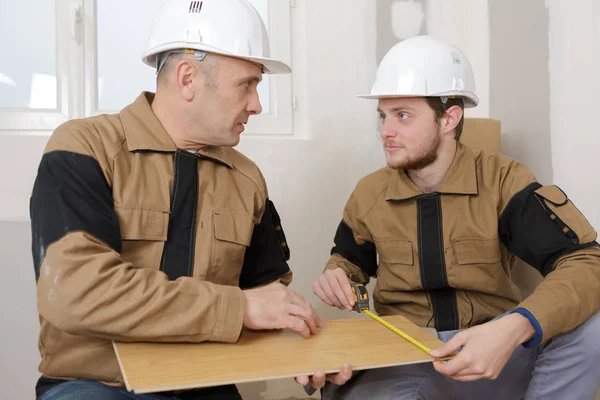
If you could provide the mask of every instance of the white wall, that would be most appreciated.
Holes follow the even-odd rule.
[[[35,294],[35,280],[30,248],[31,244],[29,224],[22,222],[11,222],[1,221],[0,226],[0,260],[2,260],[2,277],[0,281],[0,319],[2,327],[0,335],[0,385],[3,399],[13,399],[17,400],[34,398],[33,391],[38,375],[36,371],[39,360],[39,355],[37,347],[37,337],[39,326],[36,309]]]
[[[548,65],[549,54],[548,37],[549,28],[548,13],[543,0],[524,1],[514,0],[491,0],[489,4],[490,20],[490,74],[491,80],[490,117],[501,121],[502,133],[502,147],[505,154],[526,164],[544,185],[552,182],[552,163],[550,125],[550,87]]]
[[[490,117],[501,121],[503,153],[524,163],[544,185],[552,182],[552,162],[550,128],[550,112],[548,58],[548,12],[542,0],[525,1],[513,0],[489,0],[490,52]],[[514,278],[525,296],[532,292],[542,278],[539,272],[523,263],[518,263],[514,270]]]
[[[28,208],[28,194],[31,190],[37,166],[47,139],[46,137],[30,137],[0,136],[0,146],[2,153],[0,160],[0,180],[2,187],[0,205],[3,211],[0,221],[0,255],[2,275],[0,282],[0,319],[2,326],[0,341],[0,382],[3,398],[19,400],[33,398],[33,387],[38,376],[37,367],[39,356],[37,349],[37,337],[39,326],[37,317],[35,293],[35,278],[31,253],[31,238],[29,222],[23,220],[22,210]]]
[[[474,70],[476,87],[480,102],[476,108],[466,110],[465,116],[476,118],[488,118],[490,103],[490,82],[489,78],[490,68],[490,43],[488,8],[488,1],[474,0],[427,0],[427,26],[428,34],[435,36],[459,47],[470,61]]]
[[[600,188],[598,174],[600,170],[600,158],[598,154],[600,147],[600,134],[598,120],[598,109],[600,89],[600,3],[596,0],[579,0],[568,2],[560,0],[548,0],[550,29],[549,34],[550,58],[549,62],[550,78],[550,98],[552,150],[552,161],[555,183],[563,188],[596,229],[600,229]]]
[[[600,133],[598,127],[598,95],[600,91],[600,3],[596,0],[576,0],[567,2],[560,0],[545,0],[549,13],[549,44],[550,100],[550,117],[553,176],[554,183],[560,186],[584,214],[595,229],[600,230],[600,188],[598,174],[600,170],[600,158],[598,154],[600,147]],[[595,398],[600,399],[600,391]]]

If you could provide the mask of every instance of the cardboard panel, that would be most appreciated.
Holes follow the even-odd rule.
[[[306,340],[295,332],[289,330],[256,332],[244,331],[236,344],[211,343],[189,344],[141,343],[113,343],[128,389],[139,393],[196,388],[219,385],[309,375],[320,369],[328,373],[338,371],[343,363],[348,362],[356,370],[417,363],[429,362],[433,359],[421,350],[378,323],[366,317],[328,321],[318,334]],[[441,346],[442,342],[432,335],[401,316],[392,316],[385,319],[431,349]]]
[[[462,136],[460,141],[468,147],[474,150],[483,150],[489,153],[501,153],[501,126],[500,121],[491,119],[479,118],[465,118]]]

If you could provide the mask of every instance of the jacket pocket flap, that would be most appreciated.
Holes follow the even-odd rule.
[[[122,239],[127,240],[144,240],[165,241],[167,237],[169,218],[169,212],[161,210],[126,206],[115,205],[115,211],[118,217],[119,221]]]
[[[413,255],[412,244],[410,241],[402,240],[389,239],[387,240],[375,240],[376,247],[380,260],[389,263],[393,263],[409,265],[413,265]]]
[[[477,264],[481,263],[485,264],[498,263],[501,259],[500,246],[498,237],[490,239],[480,238],[473,238],[457,239],[453,244],[454,251],[459,264]]]
[[[566,194],[558,187],[554,185],[544,186],[536,190],[535,193],[539,196],[556,206],[560,206],[564,205],[568,202],[568,198]]]
[[[213,212],[214,230],[215,238],[219,240],[231,242],[247,246],[249,246],[251,241],[254,225],[254,219],[251,215],[241,214],[235,214],[220,212]]]
[[[572,202],[568,198],[566,194],[556,186],[552,185],[542,187],[534,192],[540,202],[545,209],[551,220],[555,222],[565,235],[576,244],[585,244],[593,241],[597,238],[597,233],[586,218]]]

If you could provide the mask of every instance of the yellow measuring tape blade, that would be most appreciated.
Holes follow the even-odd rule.
[[[368,310],[364,309],[362,312],[392,331],[403,338],[423,351],[429,355],[431,351],[430,349],[419,342],[413,338],[392,325],[386,321]]]

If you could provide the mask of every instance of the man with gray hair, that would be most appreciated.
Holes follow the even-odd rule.
[[[38,400],[103,399],[240,399],[235,385],[190,391],[145,395],[127,393],[111,341],[190,342],[237,342],[243,327],[251,329],[294,329],[307,338],[322,325],[310,303],[287,287],[293,276],[288,266],[289,250],[277,211],[269,198],[264,177],[253,162],[233,149],[251,116],[262,113],[257,87],[264,73],[290,73],[285,63],[269,58],[268,34],[258,13],[246,0],[168,0],[157,13],[143,61],[157,70],[157,93],[142,93],[136,101],[115,115],[104,115],[66,122],[53,133],[43,154],[31,200],[33,248],[41,329],[39,343],[42,375],[35,389]]]

